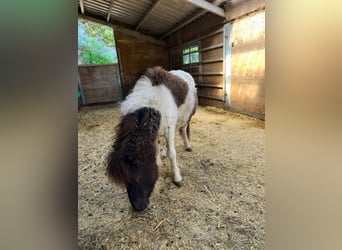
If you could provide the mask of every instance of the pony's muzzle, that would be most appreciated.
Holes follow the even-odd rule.
[[[147,208],[149,204],[149,197],[151,192],[149,190],[137,188],[136,186],[132,185],[133,186],[128,186],[127,189],[129,200],[132,206],[135,211],[141,211]]]
[[[142,211],[148,207],[149,203],[148,199],[147,201],[137,202],[131,203],[132,206],[135,211]]]

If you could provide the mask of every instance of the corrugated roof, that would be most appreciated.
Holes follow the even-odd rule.
[[[159,39],[164,38],[182,26],[182,23],[190,23],[212,10],[211,9],[203,6],[214,7],[219,6],[224,4],[225,0],[211,0],[207,1],[203,0],[78,0],[79,9],[79,13],[87,16],[94,17],[102,21],[110,22],[117,25],[123,25],[127,28],[137,31],[143,34],[147,34]]]

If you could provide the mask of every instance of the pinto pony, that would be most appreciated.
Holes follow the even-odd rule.
[[[125,186],[127,191],[130,202],[134,210],[140,211],[145,209],[149,204],[149,198],[152,192],[158,177],[158,165],[161,165],[159,145],[158,141],[160,136],[165,136],[167,145],[167,155],[171,163],[173,174],[173,182],[180,187],[182,182],[182,177],[176,161],[176,152],[174,142],[174,137],[178,126],[181,134],[187,151],[191,151],[191,146],[189,140],[190,129],[189,124],[191,117],[195,113],[197,105],[197,93],[194,80],[191,75],[186,72],[179,70],[169,72],[159,67],[152,68],[148,68],[136,83],[132,91],[121,104],[121,111],[122,115],[120,123],[116,126],[116,134],[114,143],[111,151],[108,156],[106,172],[109,179],[119,185]]]

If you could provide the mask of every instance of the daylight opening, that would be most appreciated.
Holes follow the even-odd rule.
[[[108,26],[99,24],[83,19],[78,19],[78,65],[116,64],[118,62],[113,29]]]

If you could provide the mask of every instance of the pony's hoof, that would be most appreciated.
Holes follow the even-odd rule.
[[[173,182],[177,187],[181,187],[183,184],[183,182],[182,181],[178,181],[177,183],[177,181],[173,181]]]
[[[190,148],[186,148],[187,153],[188,152],[191,152],[192,150],[191,146]]]

